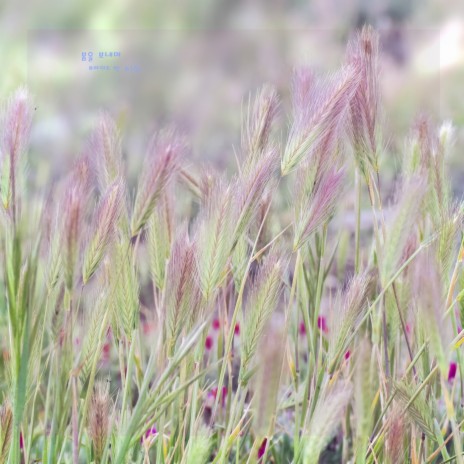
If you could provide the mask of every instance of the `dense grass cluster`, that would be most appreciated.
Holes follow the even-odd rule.
[[[381,187],[383,146],[378,78],[378,36],[367,27],[350,42],[340,71],[321,78],[306,67],[295,70],[292,86],[293,112],[284,141],[279,136],[279,98],[272,86],[264,86],[249,103],[244,115],[241,145],[235,175],[188,167],[188,145],[175,129],[162,130],[151,138],[136,188],[129,187],[117,124],[105,113],[90,139],[89,154],[80,158],[69,175],[45,192],[30,192],[25,165],[33,108],[26,90],[19,90],[4,106],[1,125],[0,329],[3,357],[0,363],[0,462],[87,463],[299,463],[338,462],[375,463],[463,462],[464,366],[460,346],[464,340],[462,206],[452,200],[445,162],[451,144],[452,128],[448,123],[436,128],[425,118],[418,119],[404,145],[394,197],[384,206]]]

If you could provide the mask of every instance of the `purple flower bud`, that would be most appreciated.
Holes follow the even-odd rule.
[[[261,444],[258,450],[258,456],[257,454],[259,461],[263,457],[266,451],[267,445],[267,438],[264,438],[264,439]]]
[[[457,371],[457,365],[455,362],[451,362],[449,365],[448,377],[448,381],[451,382],[455,379]]]

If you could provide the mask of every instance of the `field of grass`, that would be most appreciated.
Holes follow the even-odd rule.
[[[236,147],[236,172],[190,164],[189,141],[174,127],[160,128],[149,141],[135,189],[129,183],[123,141],[116,120],[104,112],[89,138],[88,148],[65,177],[32,187],[28,159],[29,133],[39,115],[27,90],[19,88],[2,106],[0,133],[0,346],[0,463],[298,463],[463,463],[464,365],[461,346],[464,341],[464,276],[463,205],[453,198],[448,162],[453,150],[454,130],[450,121],[436,124],[425,116],[418,117],[407,134],[398,134],[394,145],[402,148],[397,172],[385,174],[382,167],[389,164],[379,83],[378,34],[367,26],[349,41],[340,69],[327,76],[303,67],[297,68],[287,88],[293,102],[287,131],[277,90],[266,84],[244,104],[240,147]]]

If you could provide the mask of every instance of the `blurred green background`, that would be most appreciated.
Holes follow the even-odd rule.
[[[380,30],[382,49],[382,88],[384,99],[385,141],[393,166],[399,162],[403,139],[417,114],[428,112],[436,122],[450,118],[457,126],[457,143],[452,160],[454,189],[459,195],[464,177],[464,164],[461,153],[464,116],[462,89],[464,74],[464,1],[374,0],[259,1],[243,0],[147,2],[129,0],[86,2],[8,2],[1,5],[1,52],[3,67],[0,87],[3,98],[21,84],[27,85],[34,97],[37,109],[32,136],[30,162],[39,182],[66,171],[74,158],[87,149],[86,141],[101,109],[109,110],[117,120],[124,136],[124,152],[133,173],[137,170],[149,135],[162,126],[173,123],[186,133],[192,145],[192,163],[212,162],[219,167],[232,165],[240,142],[240,125],[244,101],[265,82],[275,85],[283,99],[282,128],[284,138],[290,112],[289,95],[292,68],[299,64],[307,64],[323,72],[334,70],[341,62],[347,41],[356,28],[367,22]],[[90,71],[81,60],[81,51],[94,51],[94,62],[99,51],[121,51],[120,64],[141,66],[139,72]],[[104,62],[113,66],[117,60],[113,58]]]

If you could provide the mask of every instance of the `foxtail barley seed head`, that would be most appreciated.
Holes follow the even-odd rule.
[[[334,305],[333,330],[330,331],[329,344],[329,353],[331,360],[331,364],[340,360],[336,357],[346,353],[349,334],[355,329],[367,305],[367,296],[369,284],[371,279],[368,274],[366,272],[354,276],[350,282],[346,291],[338,294]]]
[[[91,302],[91,307],[84,319],[84,324],[85,330],[83,335],[81,355],[81,363],[80,378],[84,386],[91,373],[92,365],[101,357],[101,338],[106,335],[106,331],[109,325],[109,320],[105,327],[101,327],[104,323],[106,314],[109,309],[108,307],[111,303],[105,284],[102,280],[101,286],[106,290]]]
[[[286,265],[285,260],[282,256],[272,253],[267,256],[264,261],[259,270],[252,289],[251,294],[247,303],[242,341],[242,354],[240,374],[240,382],[245,385],[251,376],[250,364],[256,352],[257,348],[265,327],[271,316],[278,304],[283,284],[282,279],[282,275]]]
[[[253,169],[254,165],[262,153],[268,150],[269,146],[269,140],[272,124],[277,114],[279,105],[279,100],[275,89],[269,85],[265,85],[260,90],[253,103],[249,102],[242,129],[242,149],[246,157],[243,169],[244,172],[249,174]]]
[[[73,287],[75,268],[78,257],[82,227],[88,197],[89,175],[89,169],[88,160],[84,158],[78,162],[72,173],[66,190],[63,204],[61,206],[64,216],[62,234],[62,244],[64,251],[65,280],[68,290]]]
[[[0,193],[3,204],[5,208],[9,213],[15,224],[19,202],[17,193],[19,157],[25,151],[29,141],[29,137],[32,120],[32,103],[26,88],[20,88],[13,95],[7,103],[0,118],[0,123],[2,127],[2,137],[0,141]]]
[[[432,354],[437,358],[437,362],[443,375],[447,374],[448,363],[447,354],[447,345],[446,340],[451,340],[450,322],[448,318],[444,319],[443,314],[445,307],[445,286],[439,268],[433,248],[421,254],[413,264],[413,271],[411,274],[414,299],[420,316],[417,320],[423,330],[423,334],[429,341]]]
[[[450,275],[451,269],[454,263],[461,232],[462,232],[464,215],[464,209],[457,202],[453,202],[449,206],[442,209],[441,216],[441,221],[438,223],[439,227],[440,233],[437,245],[437,260],[441,274],[445,276]]]
[[[182,228],[172,247],[171,253],[166,271],[165,313],[166,328],[167,351],[170,357],[173,354],[177,339],[189,318],[195,320],[194,313],[198,302],[197,281],[195,261],[195,245],[190,240],[186,231]]]
[[[238,178],[233,186],[234,205],[238,215],[236,222],[234,235],[236,242],[247,229],[251,221],[256,214],[260,203],[267,192],[272,190],[276,183],[276,174],[278,167],[278,156],[276,150],[270,150],[268,153],[262,154],[258,160],[255,160],[253,167],[246,171]]]
[[[342,192],[343,184],[344,170],[333,168],[321,173],[317,178],[311,166],[307,166],[306,169],[300,171],[298,178],[296,192],[297,197],[295,205],[294,235],[293,250],[295,251],[308,241],[314,231],[330,219]]]
[[[258,362],[256,380],[253,384],[255,385],[253,403],[254,409],[254,422],[253,427],[258,437],[265,437],[273,427],[276,419],[275,415],[280,387],[283,362],[286,346],[286,334],[284,330],[285,325],[282,314],[269,322],[258,348]]]
[[[417,224],[420,218],[422,204],[426,191],[426,180],[421,175],[416,175],[405,180],[402,186],[399,200],[396,206],[394,216],[388,225],[384,251],[383,262],[382,277],[385,283],[390,279],[393,274],[397,270],[407,244],[407,241]]]
[[[90,241],[85,252],[82,275],[84,285],[90,279],[97,269],[111,240],[112,240],[116,232],[119,218],[123,207],[124,189],[122,179],[116,179],[108,188],[100,202],[94,217],[91,233]]]
[[[10,163],[13,168],[17,165],[18,158],[24,151],[28,145],[33,113],[31,100],[27,90],[24,88],[19,88],[13,95],[6,104],[1,119],[3,138],[2,136],[1,152],[3,156],[9,156]]]
[[[45,239],[43,243],[44,250],[48,257],[47,268],[47,287],[50,291],[55,288],[55,287],[59,281],[63,267],[62,264],[62,244],[59,235],[55,231],[59,231],[62,224],[62,218],[57,214],[56,209],[58,206],[57,202],[52,202],[52,197],[55,190],[52,190],[47,199],[47,202],[43,210],[42,223],[42,229],[44,232]]]
[[[185,150],[185,146],[181,139],[171,130],[169,130],[155,135],[150,142],[143,172],[140,179],[131,222],[131,237],[137,236],[144,227],[152,214],[157,203],[162,193],[179,168],[180,164],[180,159]]]
[[[446,138],[440,130],[435,128],[429,118],[423,116],[418,119],[415,125],[409,142],[410,148],[407,152],[406,163],[406,169],[409,176],[414,169],[422,171],[428,180],[428,190],[426,198],[426,205],[432,221],[435,227],[439,228],[444,218],[452,206],[450,199],[450,192],[445,180],[445,171],[444,167],[445,155],[449,150],[450,146],[450,140]],[[446,129],[445,132],[450,133]],[[440,139],[440,132],[442,136]]]
[[[303,461],[306,464],[318,463],[321,452],[322,452],[327,444],[333,436],[343,417],[343,413],[352,395],[352,388],[350,384],[344,384],[340,383],[331,387],[327,386],[323,397],[318,401],[309,425],[309,429],[305,438],[306,443]]]
[[[412,128],[411,133],[407,141],[407,146],[405,151],[405,155],[403,159],[403,171],[408,177],[419,172],[424,172],[425,175],[428,175],[429,166],[432,153],[436,148],[436,140],[433,140],[432,133],[431,124],[428,118],[421,116],[416,121]]]
[[[405,454],[404,440],[407,439],[407,429],[405,419],[398,404],[394,404],[391,412],[388,418],[388,426],[386,436],[386,455],[388,464],[395,464],[404,462],[405,458]]]
[[[411,422],[420,428],[423,433],[434,440],[435,438],[433,427],[432,411],[433,407],[426,399],[424,392],[416,394],[417,387],[404,381],[393,383],[396,398],[404,411],[408,416]]]
[[[101,192],[105,192],[110,185],[118,178],[122,176],[123,172],[122,160],[121,141],[120,135],[115,121],[106,113],[102,113],[99,119],[90,141],[90,146],[92,153],[92,159],[97,176],[98,185]]]
[[[159,289],[163,289],[165,284],[166,265],[169,258],[172,244],[174,231],[176,226],[173,208],[173,198],[171,193],[168,188],[163,195],[150,220],[148,226],[148,241],[150,260],[150,265],[151,275],[155,286]]]
[[[139,281],[137,277],[137,271],[133,263],[133,248],[128,248],[128,243],[122,240],[115,243],[113,255],[115,268],[118,272],[110,273],[111,294],[114,298],[110,303],[113,308],[115,317],[118,327],[117,333],[123,332],[128,340],[132,340],[132,335],[135,328],[139,321],[139,311],[140,307],[139,296]]]
[[[246,235],[242,235],[238,240],[233,250],[232,257],[232,270],[235,284],[236,288],[240,288],[240,285],[245,275],[247,264],[249,257],[249,248],[247,239]]]
[[[350,64],[343,68],[339,73],[324,80],[316,79],[313,83],[311,77],[307,77],[307,72],[300,71],[296,74],[293,92],[294,96],[294,118],[281,163],[282,174],[285,175],[292,171],[303,159],[307,158],[321,147],[332,147],[338,140],[341,135],[345,117],[349,108],[350,103],[360,83],[359,66]]]
[[[350,102],[351,128],[355,156],[361,171],[366,175],[367,165],[377,171],[378,167],[377,139],[380,95],[379,88],[379,37],[372,27],[366,25],[355,37],[347,47],[347,62],[358,68],[360,75],[360,82]]]
[[[2,463],[6,463],[8,459],[11,443],[12,434],[13,426],[13,411],[10,403],[7,399],[0,408],[0,459]]]
[[[235,212],[232,208],[232,188],[219,178],[215,181],[213,186],[204,201],[203,210],[196,226],[195,241],[197,244],[197,271],[201,290],[205,299],[209,300],[213,293],[220,284],[225,276],[226,266],[233,244],[234,238],[233,234],[234,228]]]
[[[109,383],[105,381],[99,381],[96,385],[92,395],[89,419],[89,431],[92,442],[96,462],[99,463],[101,459],[109,436],[110,410]]]

